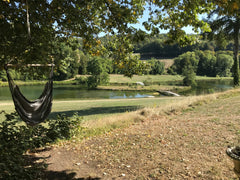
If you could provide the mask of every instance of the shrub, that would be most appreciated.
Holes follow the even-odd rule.
[[[196,54],[197,54],[199,58],[199,62],[197,71],[197,75],[204,76],[204,75],[212,77],[215,77],[216,75],[216,59],[215,52],[213,51],[197,51]]]
[[[171,68],[172,70],[173,71],[177,73],[178,74],[183,74],[183,70],[188,62],[189,60],[194,71],[195,73],[197,70],[199,60],[195,53],[193,52],[188,52],[186,53],[185,53],[181,55],[174,59],[174,63]]]
[[[217,57],[216,70],[216,74],[220,76],[221,77],[228,77],[232,75],[231,73],[231,69],[233,65],[233,56],[226,54],[218,54]]]
[[[16,113],[7,114],[4,112],[0,112],[5,114],[6,119],[0,123],[0,179],[37,179],[43,175],[42,172],[46,168],[46,164],[42,163],[34,163],[32,157],[26,154],[26,150],[32,150],[39,147],[44,146],[49,143],[52,143],[59,139],[69,139],[75,134],[75,130],[79,130],[81,119],[79,119],[77,115],[72,118],[69,118],[63,115],[59,115],[56,120],[47,120],[48,126],[39,125],[32,127],[26,125],[19,122],[19,118]]]
[[[81,76],[76,78],[77,84],[83,85],[87,85],[88,77],[86,76]]]
[[[100,57],[95,57],[89,61],[88,66],[87,68],[89,73],[91,73],[91,76],[87,78],[89,79],[87,80],[88,88],[91,89],[96,88],[98,85],[103,84],[107,84],[109,82],[108,65],[108,60],[104,59]]]
[[[186,61],[186,63],[183,69],[182,75],[184,76],[183,83],[184,85],[189,86],[196,86],[196,80],[195,82],[196,76],[196,75],[190,61]]]
[[[159,75],[163,74],[165,69],[164,70],[165,65],[162,61],[161,63],[160,61],[153,58],[149,61],[149,63],[151,68],[149,73],[154,75],[159,74]]]

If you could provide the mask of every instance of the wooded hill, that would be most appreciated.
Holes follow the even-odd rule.
[[[233,44],[230,40],[230,42],[222,41],[223,42],[210,41],[206,39],[202,39],[200,40],[196,43],[195,44],[182,47],[179,45],[175,43],[176,44],[167,44],[166,42],[167,38],[167,34],[161,34],[154,37],[148,37],[143,40],[145,41],[142,41],[134,45],[134,51],[135,53],[139,53],[141,55],[141,59],[149,59],[153,58],[162,59],[174,58],[186,52],[191,51],[199,50],[206,51],[204,50],[216,51],[223,50],[232,51],[233,49]]]

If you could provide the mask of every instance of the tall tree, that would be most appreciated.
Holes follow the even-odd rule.
[[[82,37],[85,49],[92,55],[97,55],[104,54],[106,49],[102,44],[98,37],[99,33],[103,32],[106,33],[118,34],[119,43],[116,48],[111,50],[116,52],[114,53],[121,52],[121,48],[130,49],[126,52],[131,52],[131,45],[124,39],[131,39],[131,34],[136,31],[131,27],[127,25],[137,23],[137,19],[143,12],[144,1],[140,0],[131,0],[127,1],[119,0],[46,0],[39,1],[33,0],[0,0],[0,62],[1,66],[10,60],[8,59],[14,59],[13,63],[21,64],[22,63],[46,63],[50,61],[49,54],[51,54],[52,44],[56,38],[61,40],[67,42],[69,37]],[[121,55],[121,61],[125,62],[126,56]]]
[[[229,40],[229,39],[234,41],[234,59],[233,70],[234,84],[235,86],[239,86],[239,43],[240,23],[240,4],[239,0],[235,0],[229,1],[222,0],[222,1],[218,0],[217,2],[216,0],[216,9],[212,11],[209,15],[209,20],[207,21],[210,25],[212,31],[213,32],[209,33],[209,38],[214,38],[219,41],[219,37],[224,37],[225,38]],[[224,41],[225,40],[221,38],[220,41]]]
[[[197,40],[195,36],[190,36],[185,32],[183,28],[191,25],[194,32],[198,33],[202,31],[204,32],[211,30],[208,24],[201,19],[199,15],[205,13],[209,13],[214,6],[213,1],[209,0],[146,0],[149,4],[150,17],[149,17],[148,21],[144,22],[145,28],[150,31],[154,34],[158,34],[162,29],[169,30],[168,35],[168,43],[176,42],[182,45],[186,45],[193,42]]]

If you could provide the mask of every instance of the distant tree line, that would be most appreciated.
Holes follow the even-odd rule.
[[[220,43],[217,41],[210,41],[205,38],[202,40],[200,40],[196,43],[195,44],[182,47],[179,45],[175,43],[171,44],[167,44],[166,42],[167,38],[167,35],[163,34],[161,34],[154,37],[150,37],[145,39],[144,41],[140,42],[134,46],[134,51],[135,53],[139,53],[141,55],[141,59],[149,59],[152,57],[160,59],[165,58],[174,58],[186,52],[191,51],[200,50],[204,51],[207,50],[214,51],[225,50],[232,51],[233,49],[233,42],[231,41],[228,42],[224,41],[224,43]],[[198,36],[196,35],[191,35],[194,36]]]

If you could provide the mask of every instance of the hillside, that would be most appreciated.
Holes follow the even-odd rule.
[[[169,110],[159,114],[160,109],[146,109],[139,112],[142,117],[140,121],[124,129],[118,129],[113,131],[96,137],[88,138],[80,142],[75,141],[62,143],[35,155],[39,157],[46,157],[46,160],[49,165],[46,176],[52,179],[58,177],[65,178],[102,179],[232,179],[237,178],[232,170],[233,164],[227,156],[225,152],[228,145],[232,145],[238,143],[240,125],[239,120],[239,110],[240,94],[238,89],[234,93],[228,92],[223,95],[210,95],[195,103],[182,110],[172,107],[170,112]]]

